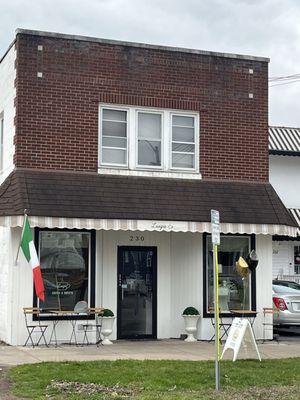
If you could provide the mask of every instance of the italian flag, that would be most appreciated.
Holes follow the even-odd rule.
[[[32,268],[35,288],[36,295],[41,301],[45,301],[44,286],[43,280],[41,272],[39,260],[33,240],[33,238],[28,219],[26,214],[24,218],[24,223],[20,246],[23,252],[26,259],[30,264]]]

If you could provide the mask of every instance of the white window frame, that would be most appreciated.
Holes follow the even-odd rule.
[[[205,281],[206,289],[206,310],[204,310],[208,315],[212,313],[209,310],[209,297],[208,276],[208,271],[209,267],[208,262],[209,258],[208,253],[209,238],[211,238],[211,234],[208,234],[206,238],[206,250],[205,248],[206,256],[205,254],[206,260],[206,265],[204,266],[206,269],[206,283]],[[221,239],[222,241],[222,237],[231,238],[238,238],[243,237],[248,239],[248,245],[249,253],[251,250],[251,235],[231,235],[221,234]],[[249,274],[248,279],[248,285],[249,305],[251,311],[253,307],[252,300],[252,276],[253,275]],[[230,311],[221,311],[221,314],[230,314]],[[220,278],[220,271],[219,274],[218,281]],[[248,311],[250,310],[248,309],[244,309]]]
[[[73,230],[69,231],[64,229],[58,230],[53,229],[47,230],[41,228],[38,233],[38,255],[40,258],[41,250],[41,241],[42,243],[41,237],[43,232],[50,233],[54,233],[60,235],[67,233],[65,232],[72,233],[80,233],[87,234],[89,238],[89,248],[88,252],[89,256],[88,269],[88,277],[87,294],[88,294],[87,298],[87,302],[90,307],[91,305],[91,283],[92,267],[91,263],[92,251],[91,244],[92,246],[92,236],[90,231],[77,230],[79,231]],[[51,316],[51,314],[44,312],[42,316],[43,317],[47,316]],[[40,301],[37,297],[36,300],[39,307],[39,305]],[[96,286],[95,289],[94,297],[96,300]],[[95,260],[94,271],[95,272],[96,270],[96,262]],[[59,318],[62,319],[66,319],[63,317]],[[43,272],[43,269],[40,270]],[[96,249],[93,250],[96,251]]]
[[[164,113],[161,111],[155,111],[147,109],[136,109],[135,114],[135,165],[136,169],[155,170],[164,170],[164,147],[165,149],[164,140]],[[140,113],[147,114],[145,113],[152,114],[161,115],[161,141],[160,139],[161,145],[161,165],[159,166],[155,166],[139,164],[138,161],[138,143],[139,139],[138,134],[138,114]],[[143,138],[142,140],[147,140],[147,138]],[[149,138],[148,140],[154,140]]]
[[[150,176],[146,174],[161,176],[176,177],[182,178],[187,177],[197,177],[201,178],[199,171],[199,154],[200,130],[199,113],[190,111],[185,111],[169,109],[164,109],[148,107],[131,106],[127,106],[116,104],[109,104],[101,103],[99,106],[99,146],[98,152],[99,162],[99,173],[114,173],[117,169],[119,174],[128,175],[141,175]],[[102,121],[103,109],[108,109],[127,112],[127,164],[102,163]],[[161,166],[138,165],[138,112],[154,114],[160,114],[162,119],[161,154]],[[195,163],[194,168],[181,168],[172,166],[172,116],[194,117],[195,147]]]
[[[100,131],[99,140],[98,159],[101,160],[103,159],[103,151],[102,138],[103,140],[102,132],[103,110],[108,109],[115,111],[122,111],[127,113],[126,124],[126,140],[127,144],[126,153],[126,163],[124,164],[110,163],[105,163],[101,161],[101,165],[105,166],[121,168],[128,168],[129,162],[128,163],[129,157],[129,134],[130,130],[129,125],[129,110],[128,108],[120,107],[114,107],[110,105],[100,107],[100,122],[99,127]],[[118,149],[122,150],[124,149],[117,148],[113,148],[113,147],[110,149]],[[105,148],[109,148],[111,147],[105,146],[104,145],[104,150]]]
[[[170,115],[169,125],[170,123],[169,129],[170,133],[169,138],[170,139],[169,150],[170,170],[193,172],[200,171],[197,169],[197,165],[199,169],[199,119],[196,114],[177,112],[172,112]],[[173,156],[172,145],[173,141],[172,134],[172,126],[173,128],[172,122],[173,116],[188,117],[193,117],[194,119],[194,142],[186,142],[186,144],[194,144],[195,148],[195,149],[194,153],[183,153],[186,154],[193,154],[195,158],[194,163],[194,168],[187,168],[173,167],[172,162],[172,154]],[[179,143],[183,143],[185,142],[181,142]],[[198,131],[198,136],[197,134]]]

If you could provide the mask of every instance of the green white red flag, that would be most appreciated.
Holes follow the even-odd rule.
[[[20,247],[21,247],[24,255],[26,259],[30,264],[32,268],[36,295],[41,301],[45,301],[45,292],[43,280],[41,272],[39,260],[33,240],[33,238],[28,219],[28,217],[25,213],[24,220],[24,225],[22,234]]]

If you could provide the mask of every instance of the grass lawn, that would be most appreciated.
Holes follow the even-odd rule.
[[[228,399],[232,400],[259,399],[300,399],[300,358],[288,359],[257,361],[238,361],[234,363],[230,361],[221,361],[221,379],[222,391],[218,396],[214,391],[214,363],[207,361],[137,361],[131,360],[109,361],[47,363],[24,365],[12,368],[8,373],[12,383],[12,393],[23,398],[34,399],[80,400],[87,399],[118,399],[131,398],[139,400],[172,399]]]

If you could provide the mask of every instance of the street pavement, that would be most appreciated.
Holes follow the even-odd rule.
[[[286,328],[282,327],[277,329],[278,330],[274,329],[274,333],[276,334],[279,341],[284,341],[295,342],[299,341],[300,343],[300,326],[292,326],[288,328]]]

